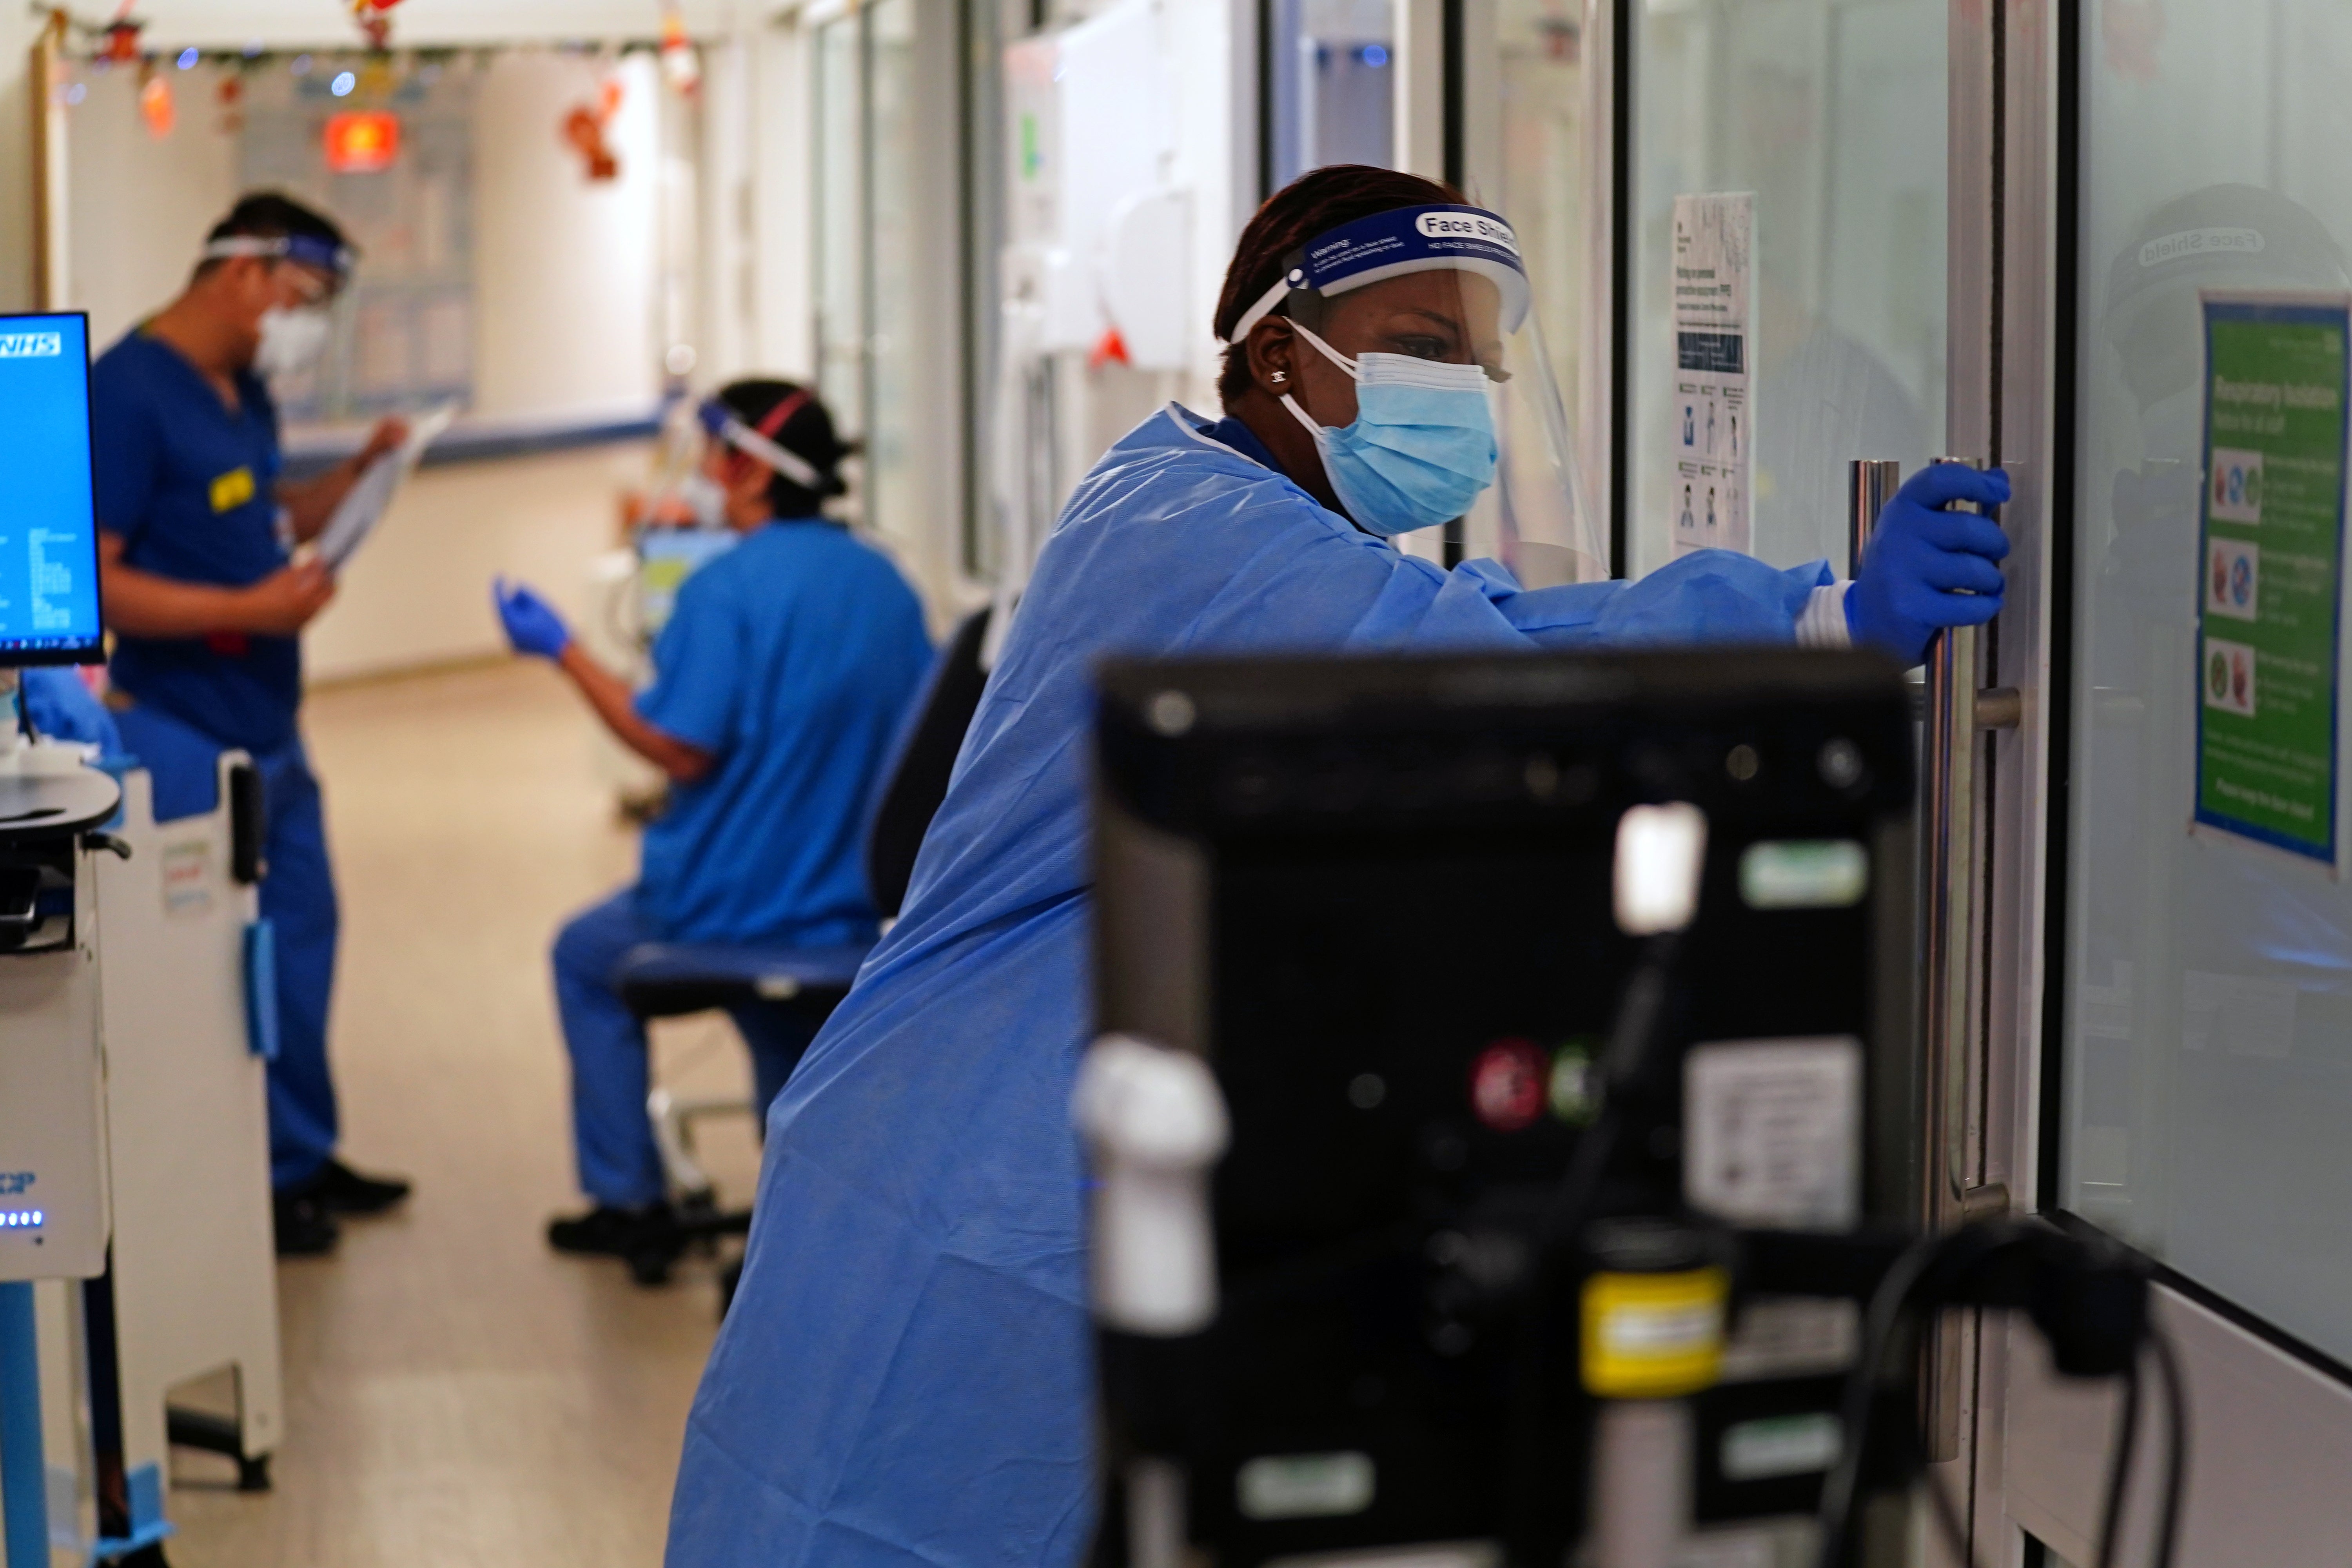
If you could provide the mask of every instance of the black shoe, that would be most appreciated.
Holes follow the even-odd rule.
[[[580,1215],[551,1220],[547,1228],[549,1243],[556,1250],[572,1254],[626,1257],[650,1244],[678,1241],[675,1214],[667,1202],[659,1202],[632,1208],[601,1205]]]
[[[341,1232],[335,1218],[315,1195],[301,1188],[279,1190],[272,1194],[276,1254],[281,1258],[320,1257],[333,1252]]]
[[[412,1189],[410,1182],[402,1179],[362,1175],[338,1160],[331,1159],[299,1188],[332,1214],[365,1215],[377,1215],[406,1199]]]

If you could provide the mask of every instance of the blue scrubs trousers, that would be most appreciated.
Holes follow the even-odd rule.
[[[629,948],[666,938],[639,914],[633,886],[577,914],[558,932],[551,956],[559,1013],[572,1065],[575,1148],[581,1187],[599,1205],[640,1206],[667,1196],[665,1175],[646,1109],[650,1083],[648,1046],[645,1026],[624,1005],[609,980],[614,967]],[[763,1130],[769,1107],[816,1031],[818,1022],[798,1009],[749,1004],[728,1011],[751,1051],[754,1072],[754,1110]]]
[[[339,1131],[337,1101],[328,1058],[327,1032],[339,928],[339,910],[326,842],[320,790],[299,738],[254,759],[263,776],[266,800],[265,874],[259,887],[259,912],[274,925],[280,1052],[268,1068],[268,1089],[273,1184],[281,1191],[314,1176],[335,1152]],[[139,704],[116,715],[125,749],[152,777],[154,814],[158,822],[211,812],[217,806],[219,742],[149,705]]]

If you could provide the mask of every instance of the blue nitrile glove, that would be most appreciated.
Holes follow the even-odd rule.
[[[526,584],[510,584],[501,576],[493,581],[493,603],[512,647],[518,653],[553,659],[560,656],[572,640],[572,634],[559,613]]]
[[[1954,501],[1973,501],[1987,507],[2003,504],[2011,497],[2007,475],[1999,469],[1981,471],[1956,463],[1932,465],[1914,474],[1886,505],[1876,524],[1863,565],[1843,599],[1848,627],[1854,642],[1876,647],[1912,666],[1921,661],[1935,633],[1947,626],[1981,625],[2000,611],[2005,580],[1996,563],[2009,553],[2010,542],[1995,521],[1979,513],[1946,509]]]

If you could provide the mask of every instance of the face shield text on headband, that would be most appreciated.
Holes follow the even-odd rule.
[[[1445,363],[1386,353],[1365,353],[1350,362],[1304,324],[1294,321],[1291,330],[1348,374],[1357,384],[1358,416],[1349,426],[1335,428],[1319,425],[1286,392],[1281,403],[1313,435],[1333,490],[1354,521],[1367,531],[1384,538],[1451,521],[1463,515],[1494,482],[1499,451],[1488,394],[1489,377],[1480,365]]]

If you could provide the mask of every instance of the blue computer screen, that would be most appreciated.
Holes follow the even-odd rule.
[[[0,666],[70,661],[96,658],[102,645],[93,488],[87,320],[78,312],[33,315],[0,315],[0,475],[7,476],[0,489]]]

